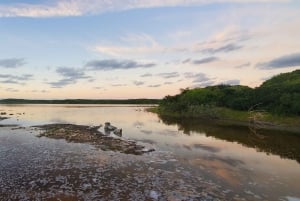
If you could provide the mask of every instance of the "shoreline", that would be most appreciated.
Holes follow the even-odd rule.
[[[209,121],[215,123],[216,125],[247,126],[247,127],[259,130],[263,129],[266,130],[272,130],[285,131],[300,134],[300,125],[296,124],[297,125],[293,124],[293,121],[299,121],[300,118],[296,117],[295,118],[291,117],[276,117],[272,115],[267,117],[261,120],[256,120],[254,121],[250,119],[248,112],[240,111],[232,111],[242,113],[243,117],[239,118],[231,114],[222,114],[216,118],[213,118],[209,116],[204,115],[200,115],[196,117],[194,116],[182,115],[174,113],[166,113],[159,111],[159,107],[151,107],[146,109],[147,112],[151,112],[163,117],[178,119],[190,119],[202,121]],[[269,120],[267,119],[277,119],[275,120]]]

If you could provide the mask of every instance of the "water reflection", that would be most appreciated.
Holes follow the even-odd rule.
[[[279,155],[280,157],[295,160],[300,164],[300,135],[293,133],[281,131],[260,130],[258,135],[253,133],[248,127],[244,126],[221,125],[214,122],[202,120],[202,121],[190,119],[180,119],[160,116],[161,120],[166,124],[171,125],[177,125],[179,130],[184,131],[182,132],[189,136],[192,132],[203,133],[207,136],[210,136],[219,139],[225,140],[231,142],[236,142],[244,146],[254,148],[260,152],[264,152],[270,154]],[[209,147],[204,146],[195,144],[193,148],[198,148],[206,150],[215,150],[215,148]]]

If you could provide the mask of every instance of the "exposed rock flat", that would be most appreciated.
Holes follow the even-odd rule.
[[[98,130],[101,126],[96,126],[92,127],[83,125],[65,124],[47,124],[49,125],[35,126],[34,127],[40,128],[42,132],[38,137],[43,137],[43,136],[56,139],[64,139],[69,142],[85,143],[89,143],[94,145],[105,151],[117,151],[122,153],[138,155],[142,155],[144,153],[154,151],[153,149],[145,149],[145,147],[136,143],[136,142],[123,139],[119,138],[114,138],[110,136],[105,135]]]
[[[6,117],[1,117],[0,115],[0,121],[5,119],[9,119]]]

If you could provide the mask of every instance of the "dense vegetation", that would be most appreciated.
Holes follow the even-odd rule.
[[[162,114],[168,114],[174,116],[181,116],[196,117],[200,116],[213,117],[217,117],[220,111],[220,108],[227,108],[235,110],[246,111],[254,109],[257,110],[263,110],[272,114],[285,115],[293,115],[300,116],[300,70],[297,70],[290,73],[286,73],[278,75],[264,82],[261,86],[254,89],[244,86],[234,86],[224,85],[212,86],[204,88],[188,89],[182,90],[180,94],[173,96],[167,96],[160,102],[159,111]]]
[[[56,100],[38,100],[18,99],[2,99],[4,100],[0,100],[0,104],[158,104],[160,100],[156,99],[126,99],[121,100],[111,99],[100,100],[82,99],[76,99]]]

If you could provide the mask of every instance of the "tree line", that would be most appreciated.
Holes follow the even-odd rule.
[[[215,107],[223,107],[242,111],[246,111],[250,109],[261,110],[280,115],[300,115],[300,69],[292,72],[280,74],[266,81],[260,86],[256,88],[251,88],[247,86],[236,85],[238,86],[223,85],[211,86],[203,88],[187,89],[182,89],[180,94],[173,96],[166,96],[160,103],[159,109],[161,113],[169,113],[186,114],[192,116],[197,113],[206,113],[210,116]]]

